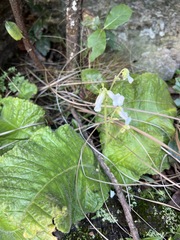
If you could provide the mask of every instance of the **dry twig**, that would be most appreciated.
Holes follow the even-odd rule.
[[[104,161],[103,157],[102,156],[96,149],[94,145],[92,140],[89,137],[87,133],[88,132],[83,132],[83,134],[93,151],[101,167],[104,171],[104,172],[111,182],[116,192],[119,202],[120,202],[123,209],[126,220],[130,230],[131,235],[133,238],[133,240],[137,240],[141,239],[139,237],[138,231],[134,223],[129,205],[128,204],[124,195],[122,188],[118,183],[117,179],[116,178]],[[78,123],[79,127],[82,127],[82,124],[80,119],[78,115],[75,110],[76,109],[71,109],[71,113]]]
[[[23,41],[25,48],[27,52],[28,53],[35,64],[40,71],[44,71],[45,69],[45,68],[41,62],[38,58],[35,52],[35,50],[29,39],[26,27],[24,23],[22,12],[22,5],[21,0],[9,0],[12,10],[14,17],[18,27],[19,27],[22,32],[23,36]]]

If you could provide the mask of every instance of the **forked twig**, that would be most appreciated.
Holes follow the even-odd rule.
[[[139,240],[139,234],[137,229],[134,223],[129,205],[128,204],[124,195],[122,188],[118,183],[117,179],[116,178],[104,161],[103,157],[96,149],[93,142],[89,137],[87,133],[87,132],[84,131],[83,134],[90,146],[92,146],[92,150],[98,161],[100,165],[104,172],[111,182],[116,192],[119,202],[120,202],[123,209],[126,220],[130,230],[131,235],[133,238],[133,240]],[[75,109],[71,109],[71,113],[78,123],[79,127],[82,127],[82,124],[80,119]]]

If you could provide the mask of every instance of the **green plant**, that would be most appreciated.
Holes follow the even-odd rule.
[[[111,214],[106,210],[102,208],[98,210],[97,209],[96,215],[91,219],[101,218],[103,222],[106,221],[108,221],[110,223],[114,223],[118,222],[117,218],[113,216],[111,215],[113,214]]]
[[[100,22],[98,17],[86,19],[84,23],[83,24],[88,27],[95,31],[91,34],[88,36],[87,43],[87,47],[92,50],[91,51],[89,57],[90,62],[92,62],[98,57],[102,54],[104,53],[106,46],[106,31],[110,30],[114,30],[118,27],[126,22],[130,19],[132,12],[132,11],[128,6],[124,4],[120,4],[120,5],[113,7],[107,16],[103,25],[103,27],[100,27]]]
[[[21,30],[19,28],[14,22],[6,21],[5,23],[5,27],[7,31],[10,35],[11,37],[17,41],[22,39],[23,37]]]
[[[0,76],[0,88],[1,92],[6,92],[4,91],[9,90],[13,93],[17,93],[15,94],[20,98],[25,99],[29,99],[33,97],[37,92],[37,87],[35,84],[31,83],[19,72],[18,73],[15,67],[12,67],[10,68]],[[9,82],[5,85],[5,80]]]
[[[86,213],[95,212],[101,208],[108,195],[109,187],[103,182],[108,180],[100,170],[92,151],[84,140],[67,124],[60,127],[54,131],[45,126],[44,110],[28,100],[36,93],[35,88],[29,91],[30,85],[19,73],[10,79],[7,87],[3,76],[1,82],[1,92],[8,90],[17,94],[18,98],[9,97],[0,99],[0,142],[1,146],[0,169],[1,173],[0,184],[1,189],[0,198],[0,236],[1,240],[43,239],[54,239],[51,233],[55,227],[65,233],[69,232],[71,225],[84,218]],[[85,69],[82,73],[82,82],[93,81],[93,87],[89,82],[86,87],[95,94],[99,94],[95,103],[95,111],[98,112],[96,117],[102,150],[106,158],[106,162],[120,183],[127,183],[137,181],[143,173],[156,173],[169,167],[168,160],[163,160],[164,154],[160,148],[161,144],[167,143],[174,133],[173,121],[167,117],[172,117],[176,115],[176,111],[164,82],[155,75],[148,73],[131,77],[128,69],[123,69],[118,76],[115,76],[113,83],[110,87],[104,83],[104,78],[100,72],[94,69]],[[106,45],[106,30],[115,29],[129,19],[132,11],[126,6],[122,4],[111,10],[106,19],[102,29],[99,22],[96,18],[93,27],[95,31],[88,38],[88,46],[92,51],[90,55],[90,63],[104,52]],[[6,72],[4,76],[9,77]]]
[[[34,23],[29,32],[29,33],[31,40],[35,43],[36,49],[43,55],[41,56],[46,56],[48,53],[50,49],[50,37],[44,36],[44,31],[47,27],[47,22],[46,18],[42,18],[42,17],[38,19]],[[39,13],[42,14],[42,13],[43,12]]]
[[[86,69],[81,71],[81,78],[84,83],[87,83],[86,88],[95,94],[99,93],[95,103],[95,111],[101,113],[101,116],[97,115],[96,122],[101,124],[99,128],[101,145],[103,154],[108,158],[107,163],[117,178],[119,182],[128,183],[138,180],[143,173],[157,173],[170,166],[166,158],[162,163],[164,153],[161,149],[160,144],[169,142],[175,131],[172,121],[166,116],[176,116],[176,109],[173,104],[165,83],[156,74],[145,73],[141,75],[134,76],[134,80],[129,74],[129,69],[122,69],[119,74],[114,79],[110,87],[105,83],[105,79],[99,71],[95,69]],[[104,52],[106,45],[106,30],[116,29],[120,25],[128,21],[132,13],[131,9],[124,4],[120,4],[112,9],[106,18],[103,28],[100,28],[100,23],[92,18],[92,25],[95,30],[88,38],[87,45],[92,50],[89,57],[91,63]],[[125,120],[125,125],[117,121],[120,119]],[[90,25],[90,19],[87,23]]]
[[[56,227],[63,232],[69,232],[71,225],[82,219],[85,213],[97,211],[102,205],[104,200],[108,195],[108,187],[105,185],[100,186],[100,183],[89,179],[86,176],[93,179],[101,180],[105,179],[100,172],[96,171],[97,165],[91,150],[87,147],[81,137],[68,125],[64,125],[55,131],[43,126],[36,127],[36,123],[41,119],[44,112],[41,108],[33,104],[26,100],[16,99],[10,97],[1,100],[2,107],[0,116],[1,122],[0,126],[1,138],[2,143],[6,144],[11,143],[12,139],[20,139],[14,144],[14,148],[8,151],[0,157],[1,174],[0,185],[1,189],[0,198],[0,214],[1,218],[0,231],[0,237],[2,240],[13,239],[53,239],[52,233],[54,226],[52,223],[52,218]],[[102,192],[104,198],[101,197]]]
[[[175,131],[172,120],[170,120],[167,116],[176,116],[176,109],[173,105],[173,102],[167,89],[166,83],[157,76],[157,75],[149,73],[145,73],[141,75],[135,75],[133,83],[128,73],[126,77],[131,83],[123,80],[123,77],[116,76],[110,89],[110,91],[103,87],[95,103],[95,111],[101,112],[101,115],[97,115],[96,120],[97,123],[105,122],[99,126],[100,138],[103,154],[108,158],[107,163],[116,176],[119,182],[128,183],[138,180],[143,173],[156,173],[170,167],[167,158],[162,162],[164,153],[156,139],[162,143],[168,143]],[[98,72],[93,69],[85,70],[82,75],[82,81],[90,80],[94,78],[94,74]],[[103,77],[101,77],[99,82],[91,88],[87,85],[88,89],[96,93],[100,82],[103,86]],[[125,120],[125,125],[120,122],[120,119]],[[113,98],[119,101],[117,105]],[[89,75],[92,70],[92,77]],[[106,96],[110,94],[110,98]],[[85,77],[86,73],[89,74]]]

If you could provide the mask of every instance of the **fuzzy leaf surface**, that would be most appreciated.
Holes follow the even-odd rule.
[[[164,154],[160,145],[153,140],[136,131],[133,127],[136,128],[148,134],[162,142],[167,143],[175,132],[172,120],[158,115],[159,114],[163,114],[171,116],[176,116],[176,109],[169,93],[165,82],[157,77],[155,74],[145,73],[146,74],[139,75],[134,78],[134,82],[130,84],[126,81],[121,81],[115,84],[112,90],[115,93],[119,93],[125,97],[123,108],[132,119],[130,124],[132,128],[122,133],[121,130],[121,126],[116,123],[110,121],[100,126],[100,138],[104,155],[110,159],[111,163],[107,162],[114,173],[120,182],[132,182],[138,180],[144,173],[158,173],[155,171],[161,171],[169,167],[167,158],[163,159]],[[110,116],[113,112],[115,108],[107,108],[107,116]],[[120,119],[119,115],[115,113],[112,118]],[[98,117],[96,121],[103,122],[102,118]],[[112,106],[112,102],[110,99],[107,104]],[[147,113],[149,112],[153,112],[155,114]],[[127,109],[131,107],[131,111]]]
[[[21,239],[32,239],[47,240],[52,239],[52,231],[56,225],[56,228],[63,232],[69,232],[71,225],[84,218],[83,209],[84,213],[97,211],[103,205],[103,200],[100,185],[98,182],[87,178],[84,174],[94,179],[101,178],[97,170],[96,172],[97,165],[92,152],[89,147],[85,146],[81,137],[68,125],[63,125],[54,132],[47,127],[38,129],[28,141],[16,146],[5,154],[0,159],[0,210],[1,208],[0,221],[4,223],[0,225],[0,240],[5,231],[7,233],[6,240],[12,240],[7,236],[14,231],[23,231],[23,236]],[[107,187],[102,184],[101,186],[103,190],[105,199],[107,198],[108,191]],[[51,224],[53,218],[55,225]],[[20,239],[15,237],[15,240]]]
[[[110,30],[111,29],[115,29],[129,20],[132,14],[132,10],[126,5],[124,4],[120,4],[120,5],[113,7],[110,12],[107,16],[106,21],[105,19],[104,29]]]
[[[21,140],[25,140],[29,138],[32,134],[34,132],[39,128],[42,127],[37,123],[43,123],[44,114],[44,110],[40,107],[34,104],[27,100],[19,99],[20,98],[6,97],[8,98],[0,99],[0,152],[1,154],[6,151],[13,147],[15,143]],[[12,144],[5,148],[3,147],[8,144]]]
[[[27,81],[24,81],[20,86],[18,90],[19,91],[18,96],[18,98],[24,99],[28,99],[32,98],[36,93],[37,95],[37,92],[38,90],[36,85],[31,83]]]

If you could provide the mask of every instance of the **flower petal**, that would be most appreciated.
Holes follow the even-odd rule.
[[[122,106],[125,98],[123,97],[125,96],[123,96],[118,93],[119,94],[114,94],[113,92],[109,90],[110,91],[107,91],[108,96],[113,100],[113,106],[116,106],[114,107],[118,106]]]
[[[129,125],[129,124],[131,121],[132,120],[130,116],[129,118],[127,111],[126,113],[122,107],[119,113],[120,117],[125,120],[125,124],[128,125]]]
[[[105,96],[105,91],[102,91],[98,96],[95,102],[95,104],[94,111],[99,112],[101,111],[101,106],[104,100]]]
[[[130,84],[135,80],[130,76],[129,71],[127,68],[124,68],[124,70],[123,68],[121,72],[123,80],[126,80],[127,79]]]
[[[130,118],[132,117],[128,117],[125,121],[125,124],[128,125],[129,125],[132,119]]]
[[[129,74],[128,78],[127,78],[129,83],[131,84],[134,80]]]

